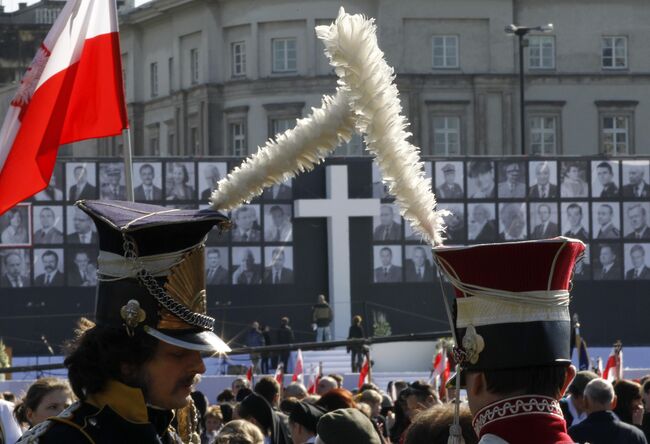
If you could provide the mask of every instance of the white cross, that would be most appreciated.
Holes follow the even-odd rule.
[[[326,166],[326,199],[299,199],[294,202],[294,218],[303,218],[326,217],[328,225],[329,302],[334,311],[332,340],[347,339],[347,332],[351,322],[351,295],[349,217],[363,217],[378,216],[380,211],[380,199],[350,199],[348,193],[348,171],[346,165]]]

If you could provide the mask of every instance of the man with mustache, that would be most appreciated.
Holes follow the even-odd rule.
[[[44,273],[41,274],[35,277],[35,286],[63,286],[63,274],[58,270],[59,256],[54,250],[46,250],[41,256]]]
[[[87,443],[168,444],[184,442],[196,442],[195,411],[190,395],[201,374],[206,370],[200,353],[214,354],[228,352],[229,348],[213,331],[214,319],[206,315],[204,238],[216,224],[225,230],[228,219],[218,212],[188,210],[175,212],[171,221],[164,208],[129,202],[95,201],[79,201],[77,206],[91,217],[101,235],[96,306],[96,324],[82,318],[65,360],[70,383],[79,401],[56,417],[50,418],[24,435],[19,443]],[[177,417],[178,431],[171,426],[173,417]]]

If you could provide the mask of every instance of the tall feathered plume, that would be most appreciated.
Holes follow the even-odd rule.
[[[445,211],[435,211],[436,202],[431,187],[431,181],[426,179],[418,148],[409,143],[407,139],[411,134],[407,132],[408,122],[401,114],[402,109],[394,81],[394,70],[385,62],[383,53],[378,47],[374,20],[358,15],[349,15],[341,8],[337,19],[331,26],[318,26],[315,31],[325,45],[327,55],[339,78],[339,84],[350,91],[350,104],[356,115],[356,127],[365,137],[367,148],[375,155],[384,180],[399,206],[402,215],[423,238],[434,245],[442,243]]]
[[[312,108],[312,113],[309,117],[297,120],[297,126],[284,132],[268,142],[218,183],[217,188],[212,194],[211,199],[212,208],[225,211],[235,208],[261,194],[264,188],[281,183],[299,173],[311,170],[336,148],[340,143],[349,141],[354,131],[355,121],[349,103],[349,92],[347,87],[339,87],[334,97],[327,96],[323,98],[321,108]]]

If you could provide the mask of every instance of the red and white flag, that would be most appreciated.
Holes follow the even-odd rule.
[[[312,363],[310,374],[310,378],[309,385],[307,389],[308,394],[316,394],[316,392],[317,386],[321,376],[320,371],[320,365],[319,364],[318,370],[315,370],[313,365]]]
[[[281,388],[283,386],[284,376],[284,363],[280,362],[277,367],[274,376],[275,380],[279,383]]]
[[[246,378],[251,384],[252,385],[254,373],[253,375],[253,367],[251,364],[248,369],[246,373]]]
[[[297,354],[294,370],[292,378],[292,382],[302,382],[303,380],[303,360],[302,353],[300,349],[298,349]]]
[[[359,390],[363,386],[366,382],[367,384],[370,371],[370,364],[368,358],[368,356],[366,355],[363,362],[359,375],[358,388]]]
[[[444,399],[446,395],[446,384],[449,378],[451,371],[451,364],[447,356],[446,350],[442,347],[434,357],[432,371],[430,381],[435,383],[434,385],[438,387],[440,399]]]
[[[68,0],[39,49],[25,75],[11,103],[0,131],[0,214],[47,187],[53,170],[59,146],[86,139],[119,135],[128,125],[123,85],[117,14],[115,0]]]
[[[621,379],[623,379],[623,359],[622,344],[616,343],[613,348],[607,360],[605,367],[602,374],[602,378],[611,382]]]

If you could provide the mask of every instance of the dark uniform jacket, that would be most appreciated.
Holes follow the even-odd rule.
[[[569,429],[569,434],[576,442],[581,443],[588,442],[592,444],[647,444],[647,440],[641,430],[633,426],[620,421],[616,415],[611,411],[600,411],[592,413],[581,423]]]
[[[42,443],[47,444],[87,444],[91,443],[100,444],[183,444],[170,425],[174,415],[172,411],[156,409],[146,405],[141,391],[112,380],[104,392],[89,396],[86,401],[75,403],[56,417],[55,416],[27,431],[17,443],[22,444]]]

